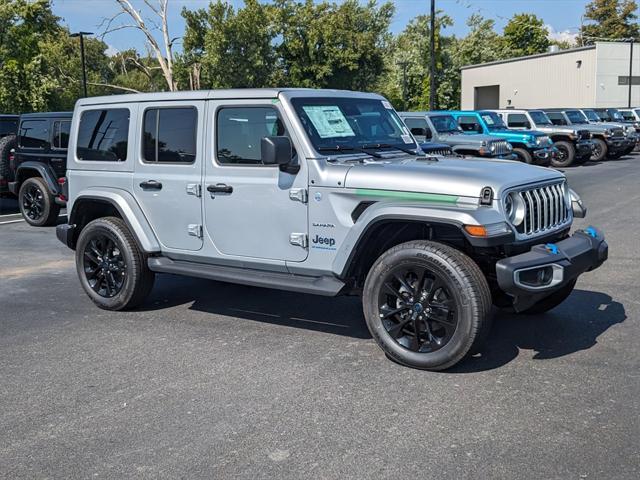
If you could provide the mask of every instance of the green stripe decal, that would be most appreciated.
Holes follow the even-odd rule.
[[[432,202],[445,203],[456,203],[460,197],[451,195],[413,192],[409,192],[385,190],[365,189],[356,189],[356,195],[390,198],[401,200],[408,200]]]

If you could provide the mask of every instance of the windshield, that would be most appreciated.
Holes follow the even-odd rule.
[[[607,122],[611,121],[612,119],[608,112],[605,110],[594,110],[598,117],[599,117],[600,121]]]
[[[307,134],[315,149],[319,151],[328,150],[345,150],[348,154],[363,148],[385,148],[394,147],[399,149],[418,148],[407,128],[400,119],[389,102],[376,99],[351,97],[303,97],[291,99],[291,102]]]
[[[632,111],[622,111],[621,113],[625,120],[627,121],[631,121],[632,122],[636,120]]]
[[[533,111],[529,112],[530,116],[533,121],[537,126],[546,125],[552,125],[551,121],[545,113],[541,111]]]
[[[438,133],[453,133],[462,132],[455,118],[451,115],[439,115],[437,116],[431,116],[429,117],[435,128]]]
[[[584,115],[587,117],[590,122],[599,122],[600,120],[599,116],[592,110],[583,110]]]
[[[566,115],[569,119],[572,124],[584,124],[588,123],[588,120],[586,116],[581,112],[577,110],[570,110],[565,112]]]
[[[503,130],[507,129],[507,128],[501,117],[495,112],[481,112],[480,114],[487,127],[490,131]]]
[[[636,110],[635,111],[635,112],[638,118],[639,117],[640,119],[640,109]]]
[[[620,121],[624,121],[624,118],[622,114],[616,109],[608,109],[607,111],[613,120]]]

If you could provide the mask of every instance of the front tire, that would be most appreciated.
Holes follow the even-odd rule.
[[[519,161],[529,164],[533,164],[533,158],[530,152],[523,148],[513,148],[513,153],[517,155]]]
[[[576,155],[576,151],[575,147],[572,142],[562,141],[558,141],[553,145],[558,149],[559,153],[551,162],[552,166],[561,168],[566,167],[572,165],[575,159]]]
[[[39,177],[31,177],[24,181],[20,187],[18,197],[19,208],[23,217],[27,223],[33,226],[50,226],[56,223],[60,210],[60,206],[55,203],[53,195],[51,195],[43,179]]]
[[[430,241],[411,241],[392,248],[379,257],[367,275],[364,288],[363,307],[367,325],[373,337],[389,357],[402,364],[415,368],[439,371],[452,367],[470,353],[478,350],[490,327],[491,295],[487,282],[479,268],[468,256],[449,246]]]
[[[595,147],[591,156],[591,160],[598,162],[603,160],[607,157],[608,153],[608,146],[604,140],[597,138],[591,139],[594,143]]]
[[[147,266],[145,254],[140,249],[125,223],[118,217],[107,217],[94,220],[85,226],[80,233],[76,247],[76,268],[82,287],[94,303],[101,308],[108,310],[120,310],[131,309],[137,306],[147,297],[153,286],[155,275]]]

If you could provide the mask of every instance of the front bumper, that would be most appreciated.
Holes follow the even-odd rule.
[[[610,154],[615,154],[625,150],[632,145],[636,146],[635,145],[635,141],[631,141],[626,138],[619,137],[621,138],[610,138],[606,140],[608,150]]]
[[[588,155],[592,154],[595,148],[595,144],[590,140],[580,140],[576,142],[576,156],[579,158]]]
[[[546,147],[531,151],[533,159],[535,165],[544,166],[549,166],[552,160],[557,154],[557,149],[554,147]]]
[[[56,226],[56,235],[59,241],[66,245],[69,249],[75,249],[75,225],[68,224],[64,223]]]
[[[516,311],[521,311],[525,310],[552,293],[560,289],[583,273],[596,269],[608,258],[608,246],[601,231],[593,227],[582,230],[577,230],[573,236],[554,244],[536,245],[528,252],[501,260],[496,263],[496,274],[499,287],[513,298],[513,305]]]

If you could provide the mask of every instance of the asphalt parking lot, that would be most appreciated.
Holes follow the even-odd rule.
[[[115,313],[98,310],[79,287],[71,252],[56,240],[53,228],[32,228],[11,216],[0,216],[0,477],[8,478],[336,478],[461,478],[640,479],[640,187],[640,154],[618,160],[567,169],[570,183],[589,207],[588,219],[576,221],[576,226],[596,225],[606,232],[611,258],[600,270],[582,276],[574,293],[564,304],[546,315],[530,317],[498,312],[485,352],[444,373],[420,372],[391,363],[370,339],[357,298],[331,299],[164,275],[159,277],[150,299],[137,311]],[[8,215],[16,205],[3,199],[0,214]]]

